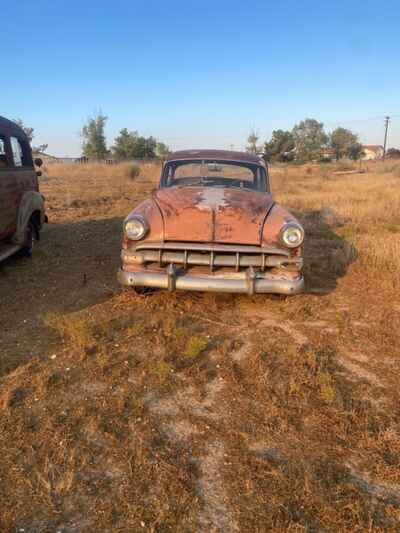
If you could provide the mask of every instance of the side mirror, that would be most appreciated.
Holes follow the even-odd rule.
[[[43,162],[41,158],[35,158],[34,162],[35,166],[40,167],[43,165]]]

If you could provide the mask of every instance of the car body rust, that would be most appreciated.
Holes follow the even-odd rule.
[[[136,207],[125,220],[124,227],[122,262],[119,277],[120,283],[138,288],[155,287],[234,292],[274,292],[286,294],[294,294],[303,290],[304,282],[301,272],[302,264],[302,240],[296,247],[286,246],[282,239],[282,231],[289,227],[304,233],[299,223],[291,213],[275,202],[270,190],[268,170],[262,158],[250,153],[213,150],[186,150],[171,154],[164,164],[159,186],[150,197]],[[129,232],[130,222],[139,220],[146,224],[146,233],[137,240]]]

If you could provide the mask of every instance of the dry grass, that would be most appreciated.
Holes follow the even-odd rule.
[[[72,210],[76,216],[76,210],[80,210],[86,215],[91,214],[96,211],[105,212],[108,206],[119,207],[128,200],[144,197],[148,192],[151,185],[155,186],[159,178],[160,170],[160,165],[156,163],[149,163],[141,166],[139,175],[131,171],[137,168],[130,163],[122,163],[117,165],[93,164],[82,165],[78,164],[58,164],[48,165],[43,169],[42,190],[46,196],[47,202],[53,212],[57,212],[61,210]]]
[[[315,167],[311,175],[301,168],[291,167],[273,169],[273,186],[278,200],[282,203],[302,212],[309,210],[322,212],[327,209],[334,211],[335,220],[331,224],[339,234],[354,246],[359,256],[359,263],[362,267],[364,280],[394,290],[400,289],[400,240],[397,235],[400,231],[400,163],[379,163],[363,163],[367,172],[362,174],[336,175],[332,172],[336,167],[325,165]],[[353,166],[358,169],[358,164]]]
[[[70,317],[63,315],[59,315],[55,313],[46,313],[42,319],[45,325],[53,329],[64,339],[71,342],[75,346],[84,349],[90,347],[94,342],[94,333],[93,331],[94,327],[86,317]]]
[[[160,168],[148,166],[134,180],[125,166],[49,166],[41,187],[48,200],[51,222],[32,262],[16,260],[1,265],[1,335],[0,444],[0,531],[156,531],[398,531],[400,527],[400,436],[398,374],[400,368],[399,227],[399,166],[394,163],[368,163],[368,173],[336,175],[337,165],[275,166],[271,169],[274,195],[301,218],[307,229],[306,258],[307,294],[292,298],[156,292],[144,298],[119,289],[116,284],[121,221],[128,211],[154,188]]]

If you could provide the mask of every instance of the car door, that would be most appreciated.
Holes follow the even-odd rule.
[[[37,175],[33,165],[31,149],[29,144],[25,139],[14,136],[10,136],[10,142],[16,180],[16,186],[18,197],[18,203],[20,202],[24,193],[28,191],[38,191],[38,184]]]
[[[9,137],[0,133],[0,240],[12,236],[16,229],[17,217],[19,201],[19,186],[13,160],[11,147]]]

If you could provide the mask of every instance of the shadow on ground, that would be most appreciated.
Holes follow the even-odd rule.
[[[122,217],[116,217],[107,219],[89,220],[65,224],[51,224],[43,231],[41,240],[35,247],[33,258],[27,259],[16,256],[9,259],[0,264],[0,299],[1,303],[0,316],[0,375],[9,372],[32,355],[45,355],[54,340],[43,322],[43,317],[49,313],[63,314],[83,309],[105,301],[121,290],[115,278],[119,262]]]
[[[346,220],[330,208],[324,208],[320,210],[309,210],[294,212],[295,215],[305,228],[306,236],[304,251],[304,273],[306,281],[306,292],[323,294],[331,292],[336,288],[338,279],[345,275],[350,264],[357,259],[358,253],[355,247],[348,241],[334,231],[345,225]]]

